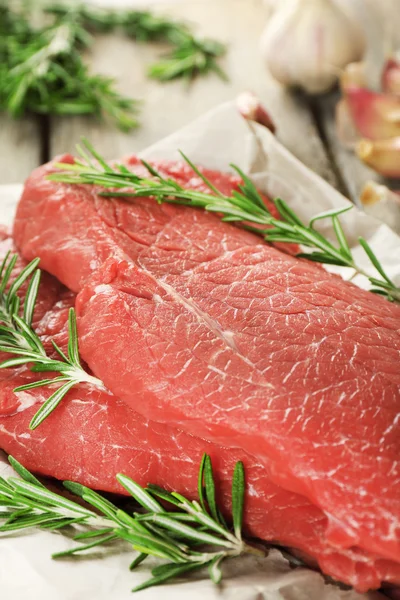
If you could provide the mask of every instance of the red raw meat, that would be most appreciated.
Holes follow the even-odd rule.
[[[64,480],[69,479],[97,489],[119,493],[126,493],[114,477],[122,471],[143,485],[151,482],[194,498],[197,494],[197,472],[202,453],[207,452],[212,458],[222,505],[230,513],[230,480],[236,460],[242,460],[245,464],[248,489],[245,510],[245,524],[249,534],[299,549],[310,557],[318,560],[323,570],[332,576],[362,589],[379,586],[381,581],[400,581],[400,565],[363,552],[355,547],[343,552],[330,546],[324,539],[326,519],[322,512],[303,497],[283,490],[269,480],[264,467],[254,463],[254,459],[239,450],[230,450],[193,437],[164,425],[149,422],[131,410],[127,405],[110,394],[82,386],[74,388],[56,411],[35,431],[29,431],[29,422],[41,403],[48,397],[49,389],[41,388],[14,394],[13,387],[40,377],[23,369],[0,371],[0,446],[34,472]],[[50,340],[54,339],[63,350],[67,348],[67,326],[68,310],[74,304],[75,296],[50,277],[44,275],[35,312],[35,326],[48,352],[52,349]],[[11,247],[10,240],[0,243],[0,257],[5,247]]]
[[[42,265],[73,291],[78,292],[91,274],[110,256],[120,255],[125,252],[133,259],[154,242],[169,222],[177,223],[193,214],[200,222],[205,218],[205,227],[212,220],[213,229],[207,236],[207,259],[212,260],[216,248],[217,256],[227,228],[217,217],[197,211],[188,211],[183,207],[165,204],[159,205],[149,198],[139,198],[134,204],[135,210],[129,202],[106,200],[97,196],[95,189],[87,186],[60,186],[46,179],[46,174],[55,170],[50,163],[35,170],[27,180],[14,226],[14,237],[24,256],[30,260],[40,255]],[[202,180],[186,166],[164,163],[154,164],[163,176],[176,179],[181,185],[195,189],[209,192]],[[260,238],[239,228],[230,227],[226,250],[231,250],[247,245],[260,244]],[[203,171],[223,193],[229,194],[238,189],[240,179],[232,175],[227,175],[212,171]],[[148,174],[137,158],[126,158],[126,164],[139,174]],[[72,162],[73,156],[63,155],[55,161]],[[286,249],[293,250],[295,245],[279,244]],[[277,216],[275,206],[269,202],[269,209]],[[54,222],[57,218],[60,232],[55,230]],[[34,209],[35,219],[30,218]]]
[[[328,520],[326,537],[339,548],[356,546],[400,562],[399,526],[400,506],[399,482],[400,308],[339,279],[306,262],[297,260],[259,243],[259,239],[198,210],[161,205],[141,199],[131,203],[100,199],[93,188],[57,185],[44,179],[47,168],[37,171],[28,182],[18,210],[15,231],[16,240],[26,257],[40,256],[45,267],[74,289],[81,289],[95,270],[94,280],[81,291],[78,304],[81,353],[92,369],[115,394],[152,420],[170,423],[191,433],[224,445],[241,447],[265,463],[273,480],[284,488],[303,494],[323,510]],[[174,173],[191,185],[199,182],[177,166]]]

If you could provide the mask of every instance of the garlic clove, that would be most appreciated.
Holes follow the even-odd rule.
[[[392,58],[387,60],[384,67],[382,75],[382,88],[385,93],[394,94],[392,95],[400,96],[400,61]]]
[[[355,125],[362,136],[374,140],[381,140],[400,136],[400,98],[384,94],[377,93],[367,89],[354,86],[349,86],[343,91],[345,96],[351,117]]]
[[[335,109],[335,119],[336,133],[338,138],[343,145],[350,149],[353,149],[360,138],[359,134],[351,116],[346,98],[342,98],[337,102]]]
[[[310,93],[321,93],[328,90],[336,83],[339,73],[347,64],[361,59],[365,46],[364,36],[358,25],[331,0],[287,0],[280,3],[268,23],[261,40],[261,50],[271,74],[280,82],[288,86],[297,86]]]
[[[374,141],[367,139],[361,139],[357,146],[357,154],[362,161],[378,173],[389,178],[400,178],[400,137],[390,139]]]
[[[362,61],[358,62],[354,62],[349,64],[344,68],[342,73],[340,77],[340,86],[343,93],[346,89],[353,86],[361,88],[367,87],[366,68],[366,64]]]
[[[269,129],[273,133],[275,132],[276,128],[274,123],[256,95],[251,92],[243,92],[237,97],[236,104],[240,113],[246,120],[253,121],[262,125]]]
[[[365,212],[375,217],[389,225],[396,233],[400,233],[400,193],[391,190],[387,187],[370,180],[365,185],[362,190],[360,196],[360,200]]]

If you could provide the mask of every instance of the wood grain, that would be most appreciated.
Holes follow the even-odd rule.
[[[361,162],[356,155],[353,149],[345,146],[338,137],[335,121],[335,107],[340,97],[339,93],[337,92],[324,97],[324,101],[314,105],[314,110],[317,114],[320,125],[322,137],[325,139],[332,163],[332,168],[337,171],[342,181],[342,186],[345,190],[346,194],[356,205],[360,205],[359,200],[360,193],[365,183],[370,180],[381,182],[383,181],[381,177]]]
[[[155,45],[142,45],[114,36],[98,37],[91,53],[92,68],[97,71],[112,75],[118,79],[120,90],[126,94],[143,99],[140,128],[127,135],[116,131],[112,126],[84,118],[52,119],[50,150],[52,155],[72,150],[82,134],[87,136],[106,157],[110,158],[136,152],[178,129],[220,103],[235,98],[241,91],[249,89],[258,94],[273,117],[277,125],[279,139],[302,161],[334,185],[338,183],[307,106],[301,99],[291,96],[272,80],[263,64],[259,49],[259,39],[268,17],[268,12],[261,0],[216,0],[208,2],[192,0],[184,3],[163,3],[162,12],[193,23],[200,34],[206,34],[226,42],[229,48],[222,65],[229,75],[229,83],[224,82],[214,75],[197,80],[189,86],[180,81],[163,84],[149,80],[146,75],[146,65],[155,60],[165,48]]]
[[[26,118],[16,121],[5,115],[0,117],[0,184],[18,183],[23,181],[35,167],[40,164],[42,151],[41,146],[41,124],[38,119]]]

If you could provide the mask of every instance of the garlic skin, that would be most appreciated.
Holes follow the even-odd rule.
[[[367,165],[381,175],[388,178],[400,179],[400,137],[390,139],[374,141],[369,139],[361,139],[356,148],[358,157]]]
[[[265,109],[256,95],[251,92],[243,92],[236,98],[236,105],[239,112],[246,120],[255,122],[267,128],[273,133],[275,133],[276,129],[275,125],[270,116]]]
[[[284,85],[300,87],[311,95],[326,92],[336,83],[339,73],[347,64],[360,60],[365,49],[365,40],[362,31],[356,23],[335,4],[333,0],[282,0],[269,21],[261,39],[261,51],[272,76]]]
[[[352,88],[350,87],[364,88],[368,87],[366,72],[367,70],[365,62],[356,62],[354,63],[350,63],[346,66],[341,74],[339,79],[341,91],[345,93],[347,89]]]
[[[362,190],[360,196],[360,200],[366,212],[384,222],[392,228],[396,233],[400,234],[400,193],[391,190],[387,187],[379,184],[373,181],[368,181]]]
[[[385,63],[382,75],[382,90],[386,93],[394,95],[400,98],[400,60],[391,58]]]
[[[392,138],[400,137],[400,98],[390,95],[375,92],[366,88],[361,88],[354,86],[349,86],[344,91],[343,99],[345,100],[353,123],[358,131],[363,137],[374,140],[384,140]]]

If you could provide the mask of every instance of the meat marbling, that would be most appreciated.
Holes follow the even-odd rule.
[[[230,480],[236,460],[242,460],[245,464],[248,489],[245,508],[245,525],[249,534],[295,547],[319,562],[323,570],[335,578],[354,585],[359,589],[377,587],[381,581],[400,581],[400,565],[366,553],[357,548],[342,551],[329,545],[324,538],[326,518],[322,512],[303,497],[280,488],[271,482],[263,466],[258,465],[242,451],[220,447],[164,425],[149,422],[111,394],[81,386],[74,388],[56,411],[35,431],[29,431],[29,422],[40,404],[48,397],[49,389],[43,388],[17,393],[13,392],[14,387],[39,378],[26,369],[0,371],[0,446],[19,460],[29,469],[39,474],[76,481],[96,489],[118,493],[126,493],[114,478],[119,471],[127,474],[143,485],[151,482],[194,498],[197,493],[197,470],[202,454],[206,451],[212,458],[220,495],[219,499],[227,514],[230,510]],[[66,351],[68,333],[67,322],[69,308],[74,305],[75,296],[45,273],[39,294],[35,314],[35,326],[48,352],[52,353],[51,338],[62,348]],[[12,247],[10,240],[6,238],[0,243],[0,259],[4,250]],[[20,260],[17,269],[22,268],[24,263]]]
[[[14,233],[25,257],[41,256],[43,266],[80,294],[77,303],[81,353],[90,366],[115,394],[150,419],[173,424],[191,433],[224,445],[241,447],[267,465],[272,481],[287,489],[306,496],[327,515],[326,539],[339,548],[356,546],[396,561],[400,560],[399,527],[400,508],[399,479],[400,334],[400,309],[313,266],[260,243],[258,237],[221,222],[214,216],[175,206],[160,206],[146,198],[130,203],[99,198],[93,189],[64,186],[45,180],[49,165],[35,172],[28,182],[18,210]],[[201,181],[179,167],[165,167],[165,171],[186,185],[201,187]],[[215,184],[230,189],[238,182],[220,176]]]

